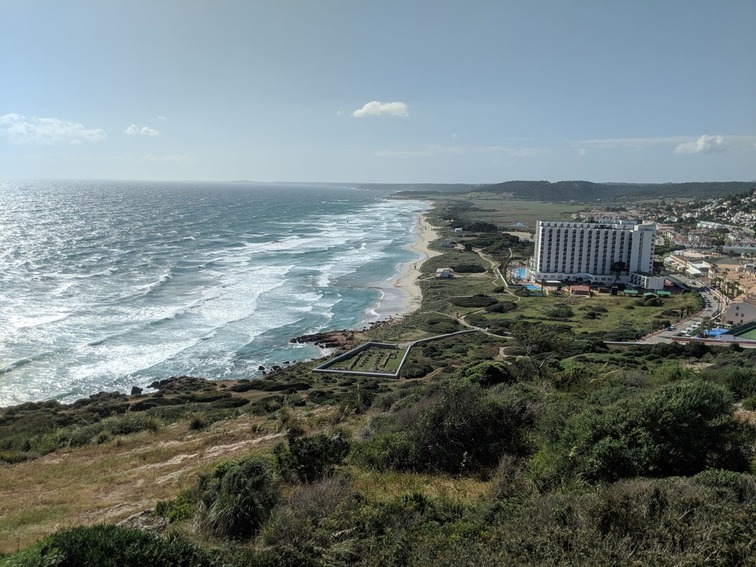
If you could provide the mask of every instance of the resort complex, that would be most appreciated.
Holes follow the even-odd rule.
[[[535,248],[532,266],[534,280],[587,282],[605,284],[614,282],[635,283],[649,289],[662,288],[663,279],[650,277],[652,271],[656,225],[650,222],[646,224],[622,220],[607,220],[598,222],[537,221],[535,237]]]

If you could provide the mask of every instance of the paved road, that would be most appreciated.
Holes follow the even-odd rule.
[[[662,330],[654,333],[643,338],[640,342],[652,343],[669,342],[686,328],[697,322],[701,323],[705,319],[716,319],[724,308],[727,300],[715,291],[706,286],[700,284],[697,282],[689,284],[691,288],[699,292],[704,299],[705,304],[704,309],[686,318],[681,320],[675,324],[675,329],[671,331]]]

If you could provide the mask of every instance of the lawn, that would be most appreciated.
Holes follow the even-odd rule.
[[[738,336],[738,338],[740,338],[750,340],[756,340],[756,329],[753,329],[743,334]]]

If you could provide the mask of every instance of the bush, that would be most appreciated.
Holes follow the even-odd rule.
[[[464,368],[458,372],[459,377],[468,381],[479,385],[485,388],[502,383],[512,383],[516,381],[516,376],[512,369],[511,365],[498,361],[483,361],[485,362],[475,363]]]
[[[11,558],[13,562],[8,564],[45,567],[66,566],[83,566],[114,567],[130,566],[171,567],[179,565],[187,567],[201,567],[214,565],[212,559],[206,552],[192,544],[179,539],[166,540],[154,534],[134,529],[126,529],[111,525],[98,525],[89,527],[79,527],[57,532],[30,549]]]
[[[569,306],[565,305],[559,305],[551,308],[546,311],[545,315],[550,318],[565,320],[570,318],[574,316],[574,312]]]
[[[405,433],[386,433],[372,436],[368,440],[354,444],[350,453],[350,460],[355,463],[365,468],[386,471],[393,469],[402,470],[410,467],[410,443]]]
[[[517,307],[516,303],[509,301],[502,301],[485,307],[486,312],[493,313],[503,313],[511,311],[516,309]]]
[[[226,539],[241,540],[249,539],[261,526],[278,500],[279,492],[279,485],[268,462],[257,456],[237,464],[224,464],[217,467],[212,478],[201,477],[199,491],[201,495],[198,516],[200,525],[214,536]]]
[[[429,364],[408,363],[402,366],[401,373],[401,378],[419,378],[425,376],[434,370]]]
[[[745,470],[748,464],[745,452],[748,445],[744,430],[731,419],[732,399],[724,388],[707,382],[690,380],[673,383],[633,399],[621,401],[605,408],[590,407],[569,420],[555,444],[540,454],[538,461],[560,478],[576,475],[593,482],[614,480],[636,476],[658,477],[676,475],[693,475],[707,468],[721,468],[733,470]]]
[[[484,267],[478,264],[457,264],[451,266],[452,270],[457,273],[482,273],[486,271]]]
[[[756,480],[753,476],[728,470],[714,469],[710,469],[701,472],[693,477],[695,481],[705,486],[717,489],[721,492],[733,494],[739,502],[752,502],[756,496]]]
[[[750,367],[733,366],[722,368],[713,368],[708,372],[705,375],[714,379],[726,386],[731,393],[739,400],[754,396],[756,395],[756,368]]]
[[[499,300],[484,294],[476,294],[478,295],[468,296],[454,297],[450,299],[451,303],[457,306],[464,307],[485,307],[497,304]]]
[[[274,452],[279,470],[283,476],[293,477],[302,482],[311,483],[330,475],[336,465],[341,464],[349,451],[349,443],[340,436],[329,437],[323,434],[318,434],[313,436],[291,438],[285,443],[281,443],[275,447]]]
[[[454,332],[459,330],[459,323],[453,319],[444,317],[433,317],[425,321],[424,328],[427,331],[438,334],[445,334]]]
[[[378,431],[369,439],[354,446],[349,458],[359,465],[384,471],[389,469],[437,472],[456,474],[486,474],[495,468],[504,454],[522,456],[529,452],[528,435],[535,419],[527,402],[510,388],[496,393],[477,384],[455,380],[443,383],[433,394],[398,412],[378,424]]]

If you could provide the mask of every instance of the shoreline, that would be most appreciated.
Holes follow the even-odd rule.
[[[400,291],[402,296],[400,305],[391,310],[383,309],[380,304],[376,310],[383,320],[390,311],[398,317],[402,317],[415,311],[421,307],[422,299],[422,292],[418,282],[422,273],[420,268],[428,259],[442,254],[441,252],[430,249],[430,244],[439,238],[436,228],[427,220],[425,213],[421,213],[418,218],[418,222],[413,229],[414,241],[404,246],[406,249],[419,254],[420,258],[408,261],[402,265],[397,275],[389,281],[389,287]]]
[[[422,292],[418,282],[422,273],[420,269],[428,259],[442,254],[442,252],[430,249],[430,244],[439,238],[436,228],[427,220],[425,213],[421,213],[412,230],[415,239],[403,247],[418,254],[419,258],[404,262],[395,276],[388,280],[385,286],[380,287],[382,295],[377,306],[368,312],[373,314],[373,321],[366,321],[360,326],[354,328],[325,331],[293,338],[290,342],[315,344],[321,351],[320,359],[330,356],[337,348],[350,348],[356,346],[354,333],[380,325],[388,324],[418,310],[422,303]],[[396,297],[388,298],[389,294]]]

